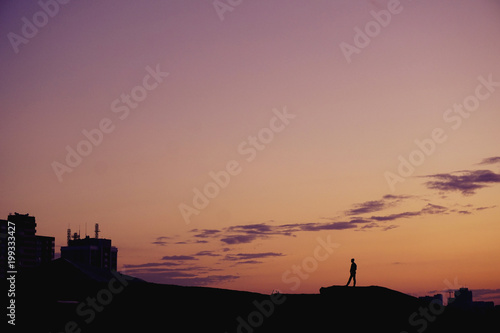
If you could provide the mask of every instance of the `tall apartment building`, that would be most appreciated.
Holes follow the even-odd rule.
[[[55,241],[55,237],[42,236],[36,235],[36,222],[35,217],[28,214],[21,214],[17,213],[9,214],[7,220],[0,220],[0,278],[5,278],[7,269],[8,258],[7,253],[8,248],[9,224],[14,226],[15,246],[16,269],[27,267],[35,267],[41,264],[51,261],[54,257]]]

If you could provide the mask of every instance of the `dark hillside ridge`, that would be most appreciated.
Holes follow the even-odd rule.
[[[435,316],[429,310],[429,304],[409,295],[379,286],[354,287],[334,286],[321,288],[319,294],[282,294],[270,295],[241,291],[202,287],[188,287],[150,283],[114,272],[86,268],[63,259],[58,259],[45,266],[19,272],[16,290],[16,330],[59,333],[100,332],[166,332],[171,331],[194,332],[238,332],[242,333],[275,332],[323,332],[328,331],[343,332],[347,330],[351,332],[417,332],[425,327],[425,332],[496,332],[500,331],[500,318],[498,309],[485,313],[470,313],[448,308]],[[429,317],[425,317],[421,311],[427,311]]]

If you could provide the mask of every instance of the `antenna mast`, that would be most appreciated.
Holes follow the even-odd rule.
[[[99,237],[98,238],[100,230],[99,229],[99,225],[97,222],[95,225],[95,238],[98,239]]]

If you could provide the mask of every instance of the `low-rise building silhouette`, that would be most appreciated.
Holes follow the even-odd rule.
[[[448,298],[448,306],[465,310],[469,310],[473,309],[478,310],[485,310],[494,308],[494,302],[473,301],[472,291],[467,288],[462,288],[454,291],[454,297]]]
[[[443,295],[441,294],[436,294],[432,296],[423,296],[418,298],[424,301],[429,303],[432,302],[442,305],[443,305]]]
[[[112,270],[117,270],[117,248],[113,246],[110,239],[98,238],[99,228],[97,223],[96,225],[95,234],[95,238],[91,238],[87,236],[81,239],[79,234],[75,233],[71,237],[71,232],[68,228],[68,233],[67,246],[61,247],[61,257],[74,262],[90,266]]]

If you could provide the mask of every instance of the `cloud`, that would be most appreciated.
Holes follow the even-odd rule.
[[[391,221],[402,218],[407,218],[421,215],[421,211],[417,211],[413,212],[405,212],[392,214],[384,216],[372,216],[371,219],[377,221]]]
[[[384,223],[401,219],[408,219],[425,215],[435,215],[455,213],[460,214],[468,214],[472,211],[493,208],[497,206],[475,208],[471,206],[460,211],[436,204],[428,203],[420,210],[414,211],[405,211],[397,213],[366,216],[356,216],[381,211],[385,209],[396,207],[402,202],[408,199],[428,202],[428,199],[413,195],[397,195],[387,194],[376,200],[371,200],[355,204],[343,213],[347,218],[339,221],[340,217],[323,217],[318,220],[328,220],[324,222],[310,222],[275,225],[273,219],[266,222],[231,226],[220,229],[192,229],[189,233],[193,233],[192,238],[175,242],[174,244],[208,243],[215,239],[227,245],[247,244],[256,241],[281,236],[288,236],[295,237],[297,233],[306,232],[353,230],[361,231],[371,229],[377,229],[381,231],[388,231],[394,229],[397,225],[384,225]],[[497,181],[490,175],[482,175],[477,174],[466,179],[450,175],[447,179],[445,174],[424,176],[424,177],[448,180],[448,187],[459,185],[454,184],[461,181],[476,182]],[[220,256],[212,252],[201,251],[194,256]],[[163,241],[160,236],[156,242]],[[474,171],[467,171],[471,176]],[[431,186],[438,186],[435,184],[427,184]],[[176,260],[174,255],[171,260]]]
[[[386,203],[382,200],[376,200],[374,201],[367,201],[363,203],[357,204],[354,205],[358,208],[354,208],[346,212],[346,215],[356,215],[379,211],[386,208]]]
[[[385,227],[384,228],[383,226],[382,231],[386,231],[391,230],[400,226],[396,225],[390,225]]]
[[[193,237],[201,238],[216,237],[218,233],[222,232],[220,230],[212,229],[202,229],[201,231],[198,229],[193,229],[189,231],[192,232],[199,232]]]
[[[431,204],[430,203],[426,205],[421,211],[422,214],[445,214],[448,212],[448,208],[447,208],[443,206]]]
[[[255,259],[263,259],[273,257],[285,256],[281,253],[271,252],[265,252],[263,253],[245,253],[231,254],[227,254],[223,260],[228,261],[234,262],[234,265],[247,264],[259,264],[263,262],[264,261],[258,260]]]
[[[234,265],[249,264],[258,264],[263,263],[262,261],[254,260],[247,260],[245,261],[240,261],[235,263]]]
[[[169,262],[164,262],[162,263],[152,263],[134,264],[124,264],[123,267],[127,269],[132,268],[146,268],[162,266],[175,266],[179,265],[179,263]]]
[[[208,243],[208,241],[206,240],[187,240],[185,241],[178,241],[173,244],[177,244],[179,245],[186,244],[191,244],[196,243],[194,244],[203,243]]]
[[[388,208],[393,207],[403,200],[413,196],[401,195],[393,195],[389,194],[382,197],[382,199],[378,200],[367,201],[362,203],[358,203],[353,205],[355,208],[345,211],[345,214],[349,216],[353,215],[357,215],[376,212],[376,211],[380,211]]]
[[[225,243],[231,245],[238,244],[249,243],[258,239],[266,239],[272,236],[295,236],[296,232],[314,231],[337,230],[353,229],[357,228],[356,224],[352,222],[330,222],[326,223],[312,222],[307,223],[301,223],[278,225],[268,225],[264,223],[232,226],[223,230],[231,235],[223,236],[220,240]],[[362,221],[358,218],[355,222],[359,223]]]
[[[290,226],[294,226],[297,228],[301,231],[312,231],[335,230],[341,230],[357,228],[357,227],[354,223],[348,222],[332,222],[328,223],[311,223],[295,224]]]
[[[473,295],[474,295],[474,299],[485,301],[495,301],[496,304],[498,304],[498,300],[500,299],[500,289],[472,289]]]
[[[351,223],[355,223],[362,224],[369,223],[372,221],[369,219],[360,217],[356,217],[356,218],[350,220],[349,222]]]
[[[214,251],[201,251],[197,253],[194,255],[199,256],[211,256],[213,257],[218,256],[222,256],[219,254],[214,253]]]
[[[189,264],[184,262],[190,260],[197,260],[196,256],[223,257],[214,251],[205,250],[199,252],[194,255],[182,255],[164,256],[161,260],[174,260],[179,262],[169,262],[147,263],[131,265],[129,264],[123,266],[127,274],[132,274],[137,277],[151,282],[182,285],[200,285],[217,284],[223,282],[229,282],[239,278],[237,275],[214,275],[209,273],[216,271],[221,271],[221,268],[207,267]],[[284,253],[272,252],[259,252],[257,253],[245,253],[227,254],[222,258],[218,259],[219,262],[225,261],[230,262],[232,266],[244,264],[258,264],[264,262],[261,260],[284,256]],[[224,248],[220,251],[227,252],[229,248]],[[176,266],[171,268],[167,266]]]
[[[380,227],[381,226],[377,223],[373,222],[368,224],[367,224],[361,227],[362,231],[364,229],[368,229]]]
[[[229,227],[225,230],[226,232],[243,233],[249,235],[255,235],[256,237],[260,237],[264,238],[273,235],[279,235],[292,236],[292,231],[287,228],[283,226],[279,226],[269,225],[265,223],[260,223],[258,224],[254,224],[240,225]]]
[[[175,260],[179,261],[194,260],[199,260],[193,256],[181,255],[174,255],[172,256],[165,256],[160,260]]]
[[[165,240],[167,240],[171,239],[171,237],[165,236],[159,236],[161,237],[157,237],[156,239],[152,244],[163,246],[167,245],[169,243]]]
[[[458,191],[465,195],[474,195],[476,190],[486,187],[490,184],[500,183],[500,174],[497,174],[489,170],[466,170],[455,172],[421,176],[421,178],[429,178],[434,180],[423,183],[430,189],[436,189],[442,191]]]
[[[231,235],[220,239],[222,240],[221,241],[227,244],[231,245],[245,243],[249,243],[258,238],[257,237],[256,235]]]
[[[488,165],[493,164],[500,163],[500,156],[498,156],[494,157],[485,158],[477,165]]]
[[[391,221],[403,218],[409,218],[417,216],[420,216],[428,214],[448,214],[449,209],[443,206],[431,204],[429,203],[419,211],[410,211],[399,213],[392,214],[384,216],[372,216],[371,219],[380,222]],[[391,229],[386,229],[389,230]]]
[[[228,232],[230,234],[222,237],[221,241],[227,244],[236,244],[249,243],[257,239],[265,239],[271,236],[275,235],[279,235],[292,236],[292,232],[289,228],[282,226],[278,226],[270,225],[263,223],[256,224],[238,225],[226,228],[224,231],[227,235]]]
[[[239,278],[239,276],[230,274],[226,275],[211,275],[201,276],[197,274],[180,272],[166,271],[143,271],[133,274],[137,277],[154,283],[171,284],[183,286],[197,286],[216,285],[223,282],[230,282],[235,280]]]
[[[420,216],[428,214],[448,214],[450,210],[446,207],[429,203],[419,211],[409,211],[385,215],[374,215],[370,217],[355,217],[347,221],[319,222],[296,223],[292,224],[276,225],[269,225],[264,223],[232,226],[223,230],[220,241],[230,245],[250,243],[259,239],[266,239],[272,236],[294,236],[299,232],[311,232],[337,230],[362,229],[367,229],[380,227],[382,231],[387,231],[398,227],[394,225],[388,226],[382,226],[374,222],[384,222]],[[412,196],[398,196],[386,195],[382,200],[374,201],[369,201],[356,205],[355,209],[347,210],[348,214],[378,210],[382,207],[391,207],[397,202]]]
[[[265,258],[274,257],[285,256],[281,253],[271,252],[265,252],[261,253],[247,253],[229,254],[225,256],[224,260],[233,261],[245,260],[256,259],[261,259]]]
[[[492,206],[486,206],[475,208],[476,211],[479,211],[489,209],[496,208],[497,206],[498,205],[494,205]]]

